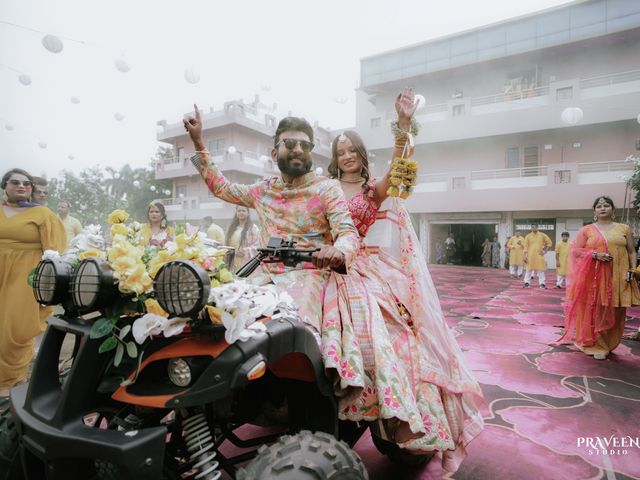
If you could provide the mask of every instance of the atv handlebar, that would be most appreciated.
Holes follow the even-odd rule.
[[[258,249],[258,254],[251,259],[236,272],[237,277],[247,277],[257,269],[260,264],[265,263],[282,263],[286,266],[294,267],[301,262],[311,262],[313,253],[319,251],[321,248],[305,249],[295,248],[295,241],[287,241],[277,237],[271,237],[266,247]]]

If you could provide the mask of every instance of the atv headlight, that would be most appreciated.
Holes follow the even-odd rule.
[[[97,258],[87,258],[80,263],[76,269],[71,282],[71,294],[73,303],[77,308],[82,310],[95,309],[108,305],[118,293],[112,270],[105,260]]]
[[[201,267],[190,261],[173,261],[167,263],[160,268],[154,281],[154,288],[157,300],[165,311],[172,315],[179,316],[190,316],[200,311],[207,303],[211,286],[207,272]]]
[[[72,271],[71,265],[60,259],[47,259],[41,261],[36,268],[33,279],[33,289],[35,297],[38,303],[46,305],[54,305],[60,303],[68,298],[69,292],[69,287]]]
[[[169,360],[167,367],[167,371],[169,378],[174,385],[181,387],[187,387],[191,382],[192,377],[190,365],[186,361],[181,358],[174,358]]]

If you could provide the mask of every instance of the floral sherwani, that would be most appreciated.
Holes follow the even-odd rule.
[[[255,209],[260,227],[261,243],[265,245],[270,237],[278,237],[296,241],[299,248],[313,248],[331,244],[345,255],[345,262],[348,266],[359,245],[359,235],[354,225],[343,193],[337,181],[317,176],[312,172],[295,179],[290,183],[285,183],[281,177],[272,177],[250,185],[232,183],[227,180],[206,154],[195,154],[192,161],[213,194],[223,201]],[[309,263],[298,269],[286,267],[281,264],[269,264],[262,267],[276,286],[286,289],[298,304],[302,320],[319,332],[322,315],[322,294],[329,275],[329,271],[317,270]]]

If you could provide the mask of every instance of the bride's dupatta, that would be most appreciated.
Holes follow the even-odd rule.
[[[569,265],[567,281],[567,290],[564,307],[565,319],[565,330],[562,337],[554,343],[569,343],[575,339],[576,344],[582,347],[587,347],[595,345],[598,333],[612,328],[615,323],[615,311],[612,300],[613,293],[612,284],[612,263],[593,260],[593,253],[608,253],[608,242],[596,225],[592,224],[584,227],[579,231],[571,247],[569,255]]]
[[[394,292],[411,315],[418,345],[421,350],[420,361],[421,380],[438,385],[441,390],[443,402],[456,444],[456,451],[443,451],[443,465],[447,471],[455,471],[465,455],[465,446],[483,429],[483,419],[478,407],[483,401],[481,389],[465,361],[452,329],[447,325],[433,281],[427,268],[427,264],[407,210],[397,198],[389,198],[381,206],[376,223],[370,229],[365,240],[369,254],[377,260]]]

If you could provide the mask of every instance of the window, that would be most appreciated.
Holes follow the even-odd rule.
[[[466,186],[466,182],[465,177],[453,177],[452,180],[452,188],[453,190],[460,189],[464,189]]]
[[[216,139],[209,142],[209,150],[212,156],[219,156],[224,154],[225,152],[225,139],[223,138],[221,139]]]
[[[563,184],[570,183],[571,181],[571,171],[569,170],[557,170],[559,171],[555,171],[555,179],[554,183],[557,184]]]
[[[457,116],[461,116],[465,115],[465,106],[464,104],[461,104],[457,105],[453,105],[452,110],[452,116],[456,117]]]
[[[371,118],[371,123],[370,121],[371,127],[372,128],[379,128],[381,125],[381,117],[374,117],[376,118]]]
[[[185,185],[178,185],[176,188],[176,195],[177,197],[186,196],[187,190],[187,186]]]
[[[573,87],[565,87],[563,88],[558,88],[556,91],[556,100],[571,100],[573,97]]]
[[[538,159],[538,146],[533,146],[529,147],[524,147],[524,169],[523,176],[535,176],[539,174],[538,169],[539,164]]]
[[[520,168],[520,158],[519,147],[512,147],[507,149],[506,154],[506,168]]]
[[[179,147],[177,150],[177,156],[179,160],[181,160],[185,158],[185,152],[184,147]]]

